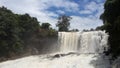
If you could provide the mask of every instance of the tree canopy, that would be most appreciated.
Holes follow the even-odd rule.
[[[104,8],[105,10],[103,14],[102,14],[100,18],[103,20],[104,24],[102,27],[102,29],[105,29],[109,34],[109,42],[110,48],[108,52],[108,53],[112,54],[112,55],[114,58],[120,55],[120,0],[106,0],[105,5],[104,3]]]
[[[28,14],[19,15],[21,14],[15,14],[10,10],[8,10],[8,9],[4,7],[0,7],[0,57],[10,57],[15,55],[19,55],[25,52],[26,52],[26,51],[33,43],[36,44],[36,41],[33,40],[41,39],[42,35],[43,37],[54,36],[56,35],[56,31],[54,29],[50,28],[50,24],[48,23],[43,23],[41,27],[38,21],[35,17],[32,17]],[[32,46],[33,47],[36,45]],[[39,43],[38,41],[37,43]]]
[[[72,18],[70,16],[62,15],[60,17],[59,15],[58,22],[56,25],[57,26],[59,31],[68,31],[70,26],[70,21]]]
[[[41,28],[46,29],[50,29],[51,24],[47,23],[42,23]]]
[[[21,15],[15,14],[11,11],[4,7],[0,7],[0,53],[1,51],[0,56],[6,55],[6,56],[10,54],[11,53],[16,53],[16,55],[19,51],[19,53],[22,52],[25,46],[25,38],[31,37],[30,36],[30,35],[39,29],[39,23],[36,18],[32,17],[31,17],[27,14]]]

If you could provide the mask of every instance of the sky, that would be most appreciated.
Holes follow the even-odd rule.
[[[77,29],[81,30],[85,29],[96,28],[97,26],[101,26],[103,23],[102,24],[102,20],[99,19],[100,15],[103,13],[104,9],[103,5],[104,5],[105,0],[0,0],[0,6],[4,6],[11,10],[15,13],[19,14],[23,14],[27,13],[31,15],[29,16],[36,17],[40,23],[44,23],[46,22],[50,23],[53,28],[57,29],[56,27],[57,19],[59,16],[64,14],[72,17],[71,22],[70,20],[71,26],[70,24],[70,29]]]

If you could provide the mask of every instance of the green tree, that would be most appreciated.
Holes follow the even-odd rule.
[[[1,51],[0,56],[4,56],[2,55],[7,56],[8,56],[10,52],[12,52],[17,53],[21,51],[15,51],[18,50],[22,49],[21,44],[20,38],[19,38],[18,34],[20,33],[19,28],[19,24],[17,20],[17,18],[18,20],[17,15],[13,15],[13,13],[9,10],[6,9],[8,8],[2,7],[0,9],[0,53]]]
[[[64,15],[60,16],[59,15],[58,22],[56,25],[57,26],[59,31],[68,31],[70,26],[70,20],[73,19],[69,16]]]
[[[44,29],[50,29],[51,24],[47,23],[42,23],[41,28]]]
[[[2,56],[3,57],[9,58],[15,56],[13,57],[19,56],[28,52],[30,53],[30,49],[36,48],[40,49],[40,51],[43,45],[44,47],[44,44],[38,40],[41,40],[42,38],[42,42],[44,38],[44,42],[45,40],[45,38],[51,37],[53,38],[54,36],[57,37],[57,32],[56,30],[51,28],[49,23],[43,23],[41,27],[38,21],[35,17],[32,17],[28,14],[19,15],[21,14],[15,14],[10,10],[8,10],[8,9],[4,7],[0,7],[0,61]],[[38,47],[39,45],[39,48]]]
[[[11,52],[13,54],[20,54],[23,50],[27,43],[28,46],[27,40],[29,40],[35,32],[36,31],[38,30],[40,26],[39,23],[36,18],[32,17],[31,17],[27,14],[21,15],[15,14],[11,11],[4,7],[0,7],[0,57],[3,56],[10,56]]]
[[[109,42],[110,48],[108,52],[108,53],[112,54],[112,55],[114,58],[120,55],[120,0],[107,0],[104,5],[104,9],[105,9],[104,13],[102,14],[100,18],[103,20],[104,24],[102,27],[102,28],[106,30],[106,32],[110,33],[109,34]]]

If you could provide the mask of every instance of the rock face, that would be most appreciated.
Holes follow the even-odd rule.
[[[120,57],[114,61],[113,64],[112,68],[120,68]]]

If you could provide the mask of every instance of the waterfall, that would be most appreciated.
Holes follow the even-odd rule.
[[[60,51],[59,52],[61,53],[50,54],[42,55],[38,55],[26,57],[14,60],[10,60],[5,62],[0,63],[0,68],[111,68],[109,60],[109,57],[104,55],[105,54],[101,54],[107,49],[107,43],[108,35],[104,32],[106,31],[93,31],[89,32],[59,32],[59,41],[58,39],[59,45],[57,45],[61,47],[59,47]],[[56,48],[55,46],[54,48]]]
[[[103,51],[107,49],[107,43],[108,35],[104,32],[106,31],[93,31],[89,32],[59,32],[59,41],[58,39],[60,47],[60,52],[72,52],[87,53],[103,53]]]
[[[79,39],[79,35],[80,37],[79,33],[75,32],[59,32],[59,39],[58,41],[60,44],[59,43],[60,47],[60,51],[64,52],[69,51],[77,51]]]

